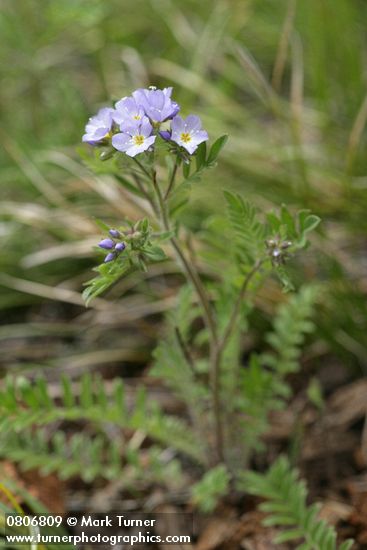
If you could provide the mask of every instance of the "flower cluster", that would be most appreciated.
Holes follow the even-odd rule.
[[[288,250],[293,244],[291,241],[286,240],[282,240],[278,237],[266,240],[265,244],[269,255],[274,266],[279,266],[284,264],[289,257]]]
[[[104,260],[105,263],[115,260],[120,253],[124,251],[126,247],[125,243],[121,241],[122,235],[118,230],[114,229],[109,230],[110,237],[106,238],[99,242],[98,246],[108,252]]]
[[[209,139],[206,131],[202,130],[200,117],[191,114],[185,119],[178,115],[180,106],[171,99],[172,87],[161,90],[152,87],[148,89],[139,89],[133,92],[131,96],[123,98],[116,103],[114,108],[104,108],[99,111],[96,116],[89,118],[82,140],[92,145],[102,145],[110,142],[114,149],[125,153],[131,157],[153,149],[157,137],[182,147],[191,155],[195,152],[199,144]],[[163,123],[165,128],[160,128]]]

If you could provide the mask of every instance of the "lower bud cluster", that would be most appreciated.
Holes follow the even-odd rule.
[[[116,259],[119,254],[125,250],[126,244],[122,240],[122,234],[118,230],[114,229],[109,230],[110,237],[104,239],[99,242],[98,246],[104,250],[109,251],[106,256],[104,260],[105,264],[106,263],[110,262]]]

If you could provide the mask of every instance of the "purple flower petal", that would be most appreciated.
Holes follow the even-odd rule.
[[[181,116],[177,115],[179,116],[174,117],[171,124],[172,134],[173,135],[177,133],[185,131],[184,130],[184,122]]]
[[[116,258],[116,254],[112,252],[112,253],[107,254],[104,260],[104,263],[107,263],[112,261]]]
[[[199,144],[209,139],[207,132],[201,129],[201,121],[199,117],[195,115],[189,115],[185,120],[178,116],[173,119],[171,124],[172,132],[171,140],[187,150],[191,155],[195,152]]]
[[[200,118],[196,115],[188,115],[186,119],[185,124],[186,129],[191,131],[196,132],[201,129],[202,124]]]
[[[159,134],[164,140],[169,141],[171,138],[171,133],[168,131],[160,131]]]
[[[150,123],[148,118],[146,117],[144,117],[140,127],[140,132],[142,136],[149,137],[151,134],[153,129],[151,124]]]
[[[113,248],[115,244],[113,240],[109,238],[106,238],[99,242],[98,246],[104,249],[111,249]]]
[[[152,120],[156,122],[162,122],[175,116],[179,110],[178,104],[172,101],[171,98],[172,88],[166,88],[162,90],[155,89],[138,89],[132,94],[137,104],[143,108],[147,116]]]
[[[126,247],[125,243],[117,243],[115,246],[115,250],[119,252],[122,252]]]
[[[114,121],[118,124],[122,124],[128,122],[137,126],[145,114],[143,108],[137,104],[136,100],[132,97],[125,97],[116,103],[115,108],[113,115]]]
[[[109,232],[110,235],[115,238],[119,238],[121,237],[121,233],[118,230],[114,229],[110,229]]]
[[[111,130],[113,122],[112,114],[115,111],[111,108],[101,108],[95,116],[90,118],[87,124],[85,129],[85,133],[82,138],[82,141],[94,145],[96,144],[107,136]]]
[[[126,150],[126,154],[131,157],[135,157],[136,155],[146,151],[154,142],[156,138],[156,136],[152,136],[150,137],[144,138],[144,140],[141,144],[137,142],[134,142],[133,145]],[[138,136],[136,137],[140,137],[142,136]],[[133,137],[132,142],[134,139]]]
[[[114,148],[125,153],[131,144],[131,136],[127,134],[123,133],[117,133],[119,134],[115,134],[112,138],[112,144]]]

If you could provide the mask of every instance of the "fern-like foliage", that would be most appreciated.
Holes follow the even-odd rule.
[[[300,369],[300,358],[305,336],[314,329],[314,324],[311,320],[317,295],[317,288],[313,286],[305,286],[298,293],[291,296],[289,300],[280,307],[275,317],[272,330],[266,337],[267,342],[272,345],[274,353],[252,354],[249,361],[247,368],[242,371],[240,379],[243,391],[237,402],[237,408],[245,415],[243,425],[245,430],[246,454],[253,449],[262,449],[261,435],[267,430],[269,425],[268,418],[270,412],[284,407],[291,392],[285,376]]]
[[[192,496],[193,502],[199,509],[205,513],[209,513],[214,510],[220,498],[225,495],[228,491],[230,480],[230,475],[225,466],[220,464],[205,473],[201,480],[192,487]]]
[[[122,470],[120,446],[114,442],[109,442],[102,435],[92,436],[84,433],[76,434],[68,438],[64,431],[58,431],[50,437],[45,429],[21,432],[20,434],[9,432],[1,437],[1,448],[0,455],[19,464],[24,469],[30,469],[37,468],[45,475],[56,471],[61,478],[66,479],[78,475],[85,481],[89,482],[98,477],[103,477],[107,479],[112,479],[118,477]]]
[[[298,550],[349,550],[353,544],[352,540],[345,541],[339,547],[336,542],[336,533],[333,527],[329,525],[323,520],[318,518],[319,506],[315,504],[308,506],[306,502],[307,490],[304,482],[298,478],[298,472],[290,467],[288,460],[284,457],[280,457],[265,474],[261,474],[249,471],[242,474],[239,484],[242,490],[269,500],[258,507],[268,514],[263,523],[267,526],[279,526],[284,530],[274,539],[274,543],[280,543],[288,541],[296,541]]]
[[[264,224],[258,218],[256,208],[245,200],[239,195],[225,190],[224,194],[227,202],[229,219],[235,235],[237,252],[237,258],[241,265],[252,265],[261,254],[264,249],[264,242],[266,235]]]
[[[198,306],[193,303],[193,293],[191,287],[185,285],[179,293],[177,307],[167,314],[166,333],[159,343],[154,352],[155,363],[150,373],[157,377],[175,393],[179,399],[185,403],[192,418],[198,420],[203,414],[209,398],[209,391],[207,386],[198,380],[197,376],[195,361],[191,355],[193,346],[192,347],[191,331],[192,323],[200,314]]]
[[[313,332],[315,326],[311,319],[314,309],[314,305],[318,291],[317,287],[309,285],[302,288],[298,293],[293,295],[288,301],[280,306],[275,317],[272,331],[264,337],[274,350],[273,354],[267,353],[260,356],[263,364],[271,368],[277,373],[282,376],[299,370],[299,361],[302,351],[302,346],[307,334]]]
[[[203,453],[201,444],[193,435],[185,422],[177,418],[163,413],[159,407],[157,402],[149,401],[143,388],[138,393],[134,407],[128,408],[126,401],[126,394],[124,385],[120,379],[114,381],[111,392],[107,392],[105,387],[100,378],[86,373],[81,379],[79,396],[75,396],[70,381],[66,376],[62,380],[62,394],[57,403],[51,398],[45,379],[41,377],[32,383],[23,377],[15,380],[9,377],[0,392],[0,433],[3,438],[10,432],[20,432],[35,426],[44,426],[60,420],[67,420],[71,421],[84,420],[99,426],[110,423],[118,427],[133,430],[138,430],[146,434],[154,440],[186,454],[199,462],[203,461]],[[0,443],[0,453],[6,458],[6,454]]]
[[[139,454],[135,449],[128,447],[124,449],[121,442],[117,439],[112,440],[101,434],[93,435],[89,433],[77,433],[68,437],[64,431],[57,431],[50,436],[47,429],[42,428],[19,433],[9,432],[1,437],[1,446],[0,455],[19,464],[23,470],[37,468],[44,475],[56,472],[61,479],[66,479],[78,476],[86,482],[90,482],[97,478],[103,478],[109,480],[123,478],[125,487],[130,488],[136,488],[136,482],[163,482],[169,479],[174,481],[181,478],[180,463],[176,460],[171,460],[169,464],[161,460],[161,449],[153,446],[145,452],[144,463],[141,462]],[[147,472],[147,464],[149,464],[149,472]]]

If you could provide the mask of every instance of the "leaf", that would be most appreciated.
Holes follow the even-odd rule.
[[[279,534],[275,537],[273,541],[275,544],[279,544],[290,541],[296,539],[302,538],[303,534],[301,529],[295,528],[296,529],[291,529]]]
[[[269,526],[276,525],[280,527],[284,526],[284,531],[276,535],[274,542],[278,544],[297,539],[304,539],[304,542],[297,546],[297,550],[336,550],[336,530],[324,520],[318,519],[319,506],[315,504],[307,507],[307,491],[304,482],[298,478],[298,472],[292,468],[287,459],[281,455],[272,465],[267,472],[263,474],[247,471],[242,473],[239,487],[253,494],[268,499],[270,504],[266,508],[269,513],[263,524]],[[349,550],[353,541],[345,541],[338,550]]]
[[[86,288],[82,294],[82,295],[87,307],[90,304],[91,300],[104,292],[120,278],[132,269],[131,263],[127,259],[121,260],[116,260],[108,264],[103,264],[94,269],[98,274],[97,276],[86,283]]]
[[[345,541],[340,545],[339,550],[350,550],[352,547],[354,543],[355,542],[351,539],[349,539]]]
[[[106,223],[101,220],[97,218],[94,218],[94,220],[96,224],[104,233],[108,233],[108,232],[110,228]]]
[[[191,163],[189,162],[183,162],[183,175],[186,180],[190,175]]]
[[[235,239],[239,263],[242,264],[253,264],[260,254],[264,247],[265,230],[264,227],[257,218],[257,210],[249,203],[244,201],[240,195],[228,191],[224,191],[224,195],[227,202],[229,219],[233,230],[235,234]]]
[[[286,293],[296,290],[284,266],[277,266],[275,271],[277,275],[283,286],[283,292]]]
[[[307,234],[316,228],[322,220],[318,216],[311,214],[310,215],[308,210],[304,210],[299,212],[298,219],[300,234],[297,244],[297,248],[302,248],[306,246],[307,242]]]
[[[281,225],[281,222],[277,215],[276,216],[275,212],[268,212],[266,216],[268,222],[271,228],[273,233],[278,233]]]
[[[198,147],[195,154],[196,160],[196,170],[199,171],[206,165],[206,142],[202,142]]]
[[[157,262],[163,261],[167,259],[167,257],[163,249],[158,246],[157,246],[149,245],[151,246],[147,246],[142,250],[144,254],[150,261]]]
[[[225,134],[218,138],[213,144],[211,148],[206,162],[207,166],[212,166],[216,161],[222,149],[225,145],[228,139],[228,135]]]
[[[224,465],[218,465],[205,473],[201,480],[192,487],[193,502],[203,511],[207,513],[213,511],[217,504],[219,499],[227,493],[229,487],[230,477],[229,473]]]
[[[286,226],[287,230],[287,236],[291,238],[291,239],[295,239],[297,237],[297,233],[295,223],[293,217],[288,210],[284,204],[282,204],[281,209],[281,222]]]

